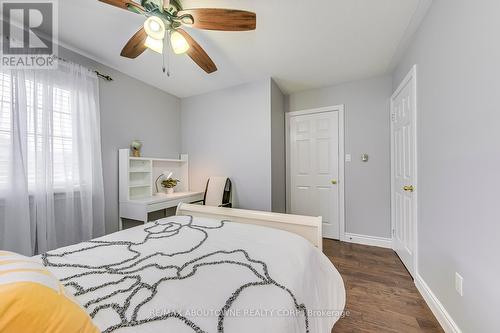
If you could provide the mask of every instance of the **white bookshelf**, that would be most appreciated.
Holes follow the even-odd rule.
[[[179,159],[131,157],[129,149],[121,149],[119,152],[119,196],[120,202],[147,199],[152,197],[157,194],[155,183],[156,179],[165,171],[172,172],[172,178],[179,179],[180,183],[175,189],[176,192],[187,192],[189,188],[188,155],[180,155]],[[160,184],[158,184],[159,192],[163,192]]]
[[[149,213],[176,207],[180,203],[188,203],[197,202],[203,200],[204,192],[196,192],[190,191],[189,182],[189,172],[188,155],[180,155],[178,159],[159,158],[131,157],[129,149],[121,149],[119,152],[119,204],[120,216],[119,225],[120,231],[123,227],[123,219],[127,219],[145,222],[146,224],[149,220]],[[160,184],[158,184],[159,194],[156,190],[155,182],[161,174],[172,172],[172,178],[179,179],[180,181],[173,194],[164,194]]]

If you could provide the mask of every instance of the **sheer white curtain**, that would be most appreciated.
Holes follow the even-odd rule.
[[[0,249],[15,251],[27,255],[45,252],[52,249],[90,239],[104,234],[104,203],[100,139],[98,79],[94,73],[76,64],[60,61],[58,70],[0,70]]]

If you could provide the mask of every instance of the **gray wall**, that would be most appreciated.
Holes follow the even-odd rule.
[[[233,182],[233,201],[236,207],[269,211],[271,210],[271,148],[270,79],[260,81],[183,99],[181,103],[182,113],[182,150],[190,154],[190,185],[193,190],[204,190],[208,176],[229,176]]]
[[[343,104],[345,105],[345,154],[352,154],[352,162],[347,162],[345,166],[345,180],[346,232],[350,233],[388,238],[391,236],[390,208],[390,107],[389,103],[392,92],[392,77],[385,76],[308,91],[293,94],[289,96],[288,107],[289,111],[294,111]],[[364,153],[368,153],[370,158],[368,163],[363,163],[360,156]]]
[[[418,64],[418,136],[419,216],[418,239],[419,248],[418,269],[419,273],[464,332],[494,333],[500,330],[500,285],[497,278],[500,273],[500,225],[498,211],[500,180],[500,112],[498,107],[500,66],[500,45],[498,41],[500,2],[488,0],[435,0],[415,39],[394,74],[394,88],[398,84],[414,64]],[[454,272],[459,272],[464,278],[464,296],[460,297],[454,290]]]
[[[286,213],[286,185],[285,132],[285,97],[275,82],[271,79],[271,136],[272,180],[272,211],[275,212]]]
[[[177,157],[181,150],[180,117],[180,99],[144,83],[69,50],[60,47],[59,55],[63,58],[113,76],[114,81],[108,82],[100,79],[100,101],[102,156],[104,183],[105,201],[106,233],[118,231],[118,149],[127,148],[132,140],[139,139],[144,142],[143,155],[157,157]]]

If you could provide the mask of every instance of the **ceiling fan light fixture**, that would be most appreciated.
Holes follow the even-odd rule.
[[[175,54],[183,54],[187,52],[189,50],[190,46],[186,39],[182,34],[177,31],[173,31],[171,34],[170,39],[172,47],[173,50]]]
[[[131,11],[145,17],[142,27],[130,38],[121,51],[120,55],[133,60],[144,53],[148,48],[161,54],[166,54],[163,58],[163,71],[167,72],[165,64],[169,61],[170,47],[175,54],[186,54],[203,70],[209,74],[217,72],[217,66],[203,48],[189,33],[182,29],[182,25],[188,25],[192,28],[205,30],[226,31],[248,31],[255,30],[257,25],[256,13],[243,10],[218,8],[205,8],[183,9],[178,0],[97,0],[125,10]]]
[[[145,46],[154,51],[161,54],[163,53],[163,40],[161,39],[155,39],[148,36],[144,44]]]
[[[166,29],[165,24],[162,19],[156,16],[150,16],[144,23],[144,28],[147,34],[150,38],[158,40],[162,40],[164,38]]]

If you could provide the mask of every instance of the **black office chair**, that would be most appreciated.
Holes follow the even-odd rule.
[[[227,177],[210,177],[207,182],[206,188],[203,200],[197,202],[201,203],[208,206],[221,207],[232,208],[231,197],[232,184],[230,179]]]

